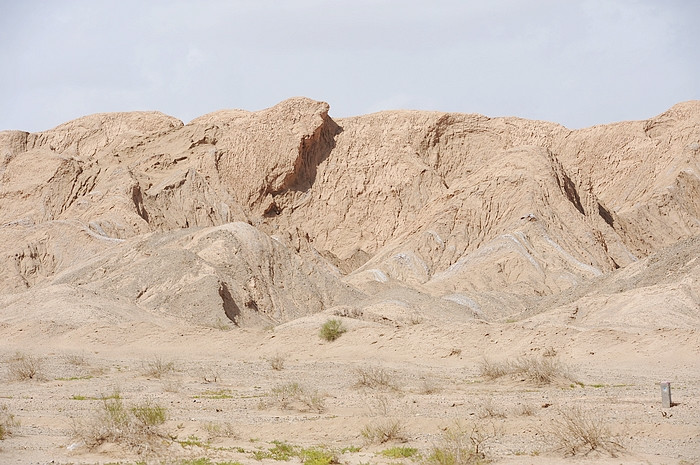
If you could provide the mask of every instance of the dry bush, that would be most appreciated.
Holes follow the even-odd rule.
[[[426,461],[427,463],[437,465],[475,465],[489,463],[484,449],[485,443],[497,435],[494,426],[487,426],[476,424],[469,426],[458,422],[453,425],[444,429],[439,442],[433,447],[431,452]]]
[[[78,367],[83,367],[88,366],[88,361],[84,355],[74,354],[65,354],[63,357],[66,363]]]
[[[267,358],[267,360],[273,370],[280,371],[284,369],[286,358],[283,354],[277,352],[276,354]]]
[[[13,432],[13,428],[19,426],[19,422],[12,413],[10,413],[8,408],[5,404],[0,407],[0,440],[4,440],[6,437],[10,436]]]
[[[354,369],[357,376],[356,387],[364,387],[374,389],[398,389],[394,379],[394,376],[388,371],[380,367],[361,367]]]
[[[148,377],[159,379],[168,374],[175,372],[175,367],[174,363],[170,361],[166,361],[160,357],[155,357],[148,361],[143,363],[143,374]]]
[[[489,397],[481,403],[479,411],[479,418],[506,418],[506,412],[498,407],[494,402],[492,398]]]
[[[219,438],[237,438],[238,434],[232,424],[227,422],[225,423],[219,423],[209,422],[204,425],[204,428],[208,435],[208,440],[213,440]]]
[[[31,380],[38,380],[43,379],[43,374],[41,370],[42,365],[42,361],[40,358],[17,352],[10,360],[8,364],[8,372],[11,379],[22,381]]]
[[[600,418],[592,416],[578,407],[574,406],[559,412],[559,416],[552,421],[550,430],[545,432],[547,437],[553,441],[556,449],[561,450],[570,457],[579,454],[586,455],[593,451],[607,452],[611,457],[615,457],[625,449],[622,440],[622,436],[613,434],[608,427]]]
[[[486,358],[484,358],[479,365],[479,370],[481,376],[491,380],[499,378],[507,375],[511,373],[511,367],[509,363],[505,362],[496,362]]]
[[[366,425],[362,428],[360,432],[366,443],[371,444],[381,444],[392,441],[405,442],[407,440],[404,423],[398,419],[385,419],[374,423]]]
[[[385,417],[389,415],[390,409],[390,401],[388,397],[383,395],[377,395],[365,399],[369,412],[374,416]]]
[[[534,406],[532,404],[526,403],[525,404],[521,404],[515,409],[515,413],[520,416],[531,416],[535,415],[536,411]]]
[[[167,418],[167,408],[147,401],[127,408],[118,392],[110,396],[102,396],[102,404],[91,419],[84,421],[77,421],[74,425],[74,436],[82,441],[90,448],[94,448],[104,443],[126,444],[140,453],[151,452],[167,437],[160,428]]]
[[[295,409],[301,411],[315,411],[321,414],[325,409],[325,401],[322,395],[318,391],[309,389],[302,386],[297,383],[288,383],[273,388],[268,395],[267,400],[261,402],[260,407],[265,408],[275,405],[283,409]]]
[[[480,375],[488,379],[496,379],[505,376],[521,377],[525,380],[540,385],[550,384],[556,381],[564,379],[577,382],[568,368],[555,357],[532,356],[530,357],[521,357],[514,361],[494,362],[484,358],[480,365]]]

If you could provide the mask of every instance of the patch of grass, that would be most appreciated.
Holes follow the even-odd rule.
[[[382,367],[368,367],[361,367],[354,369],[357,376],[356,387],[364,387],[374,389],[398,389],[398,388],[394,380],[394,375]]]
[[[576,382],[569,369],[564,365],[555,357],[532,356],[530,357],[521,357],[514,361],[494,362],[484,358],[480,365],[480,375],[491,380],[506,376],[518,377],[538,385],[545,385],[550,384],[558,380],[568,380]]]
[[[396,446],[381,451],[380,454],[386,457],[393,458],[393,459],[408,458],[415,456],[418,452],[418,449],[409,447],[400,447]]]
[[[386,419],[381,421],[366,425],[361,429],[360,433],[368,444],[382,444],[393,441],[404,442],[407,440],[406,436],[404,423],[398,419]]]
[[[266,400],[261,401],[261,407],[265,408],[275,405],[283,409],[295,409],[301,411],[314,411],[320,413],[325,410],[325,401],[322,395],[317,391],[306,388],[297,383],[288,383],[273,388],[268,395]]]
[[[552,420],[550,431],[547,436],[553,440],[557,449],[562,450],[568,457],[580,454],[584,455],[594,451],[607,452],[611,457],[615,457],[624,450],[621,435],[614,435],[601,418],[592,416],[578,407],[573,406],[559,412],[559,416]]]
[[[348,331],[344,325],[341,320],[335,319],[328,319],[322,326],[319,333],[320,338],[326,341],[331,342],[336,340],[343,334]]]
[[[244,465],[237,461],[212,462],[209,458],[202,457],[204,458],[191,459],[187,459],[176,462],[179,465]]]
[[[234,398],[230,390],[224,388],[216,390],[208,390],[199,395],[196,395],[192,397],[194,398],[218,399],[227,399]]]
[[[143,363],[143,374],[148,377],[159,379],[166,375],[171,373],[175,371],[175,367],[174,363],[170,361],[166,361],[160,357],[155,357],[148,361]]]
[[[484,448],[485,442],[495,436],[495,430],[492,432],[488,431],[481,425],[477,425],[467,426],[461,423],[457,423],[444,429],[438,444],[433,447],[431,452],[425,461],[429,464],[436,465],[476,465],[488,463]]]
[[[19,426],[19,422],[12,413],[11,413],[6,405],[2,405],[0,408],[0,440],[3,440],[7,437],[11,435],[15,427]]]
[[[42,361],[40,358],[18,352],[14,356],[8,363],[8,371],[10,378],[18,381],[39,380],[43,379],[43,375],[41,371]]]
[[[361,448],[356,446],[348,446],[346,447],[341,449],[340,453],[342,454],[349,453],[356,453],[361,451]]]
[[[323,447],[304,448],[298,453],[299,457],[305,465],[328,465],[340,463],[336,455],[333,451]]]
[[[167,413],[166,408],[148,401],[142,404],[131,407],[131,412],[134,418],[140,422],[142,427],[149,428],[164,424],[167,418]]]
[[[257,460],[271,459],[278,461],[288,461],[298,453],[298,447],[295,446],[282,441],[271,441],[275,446],[266,450],[261,450],[253,452],[253,457]]]
[[[200,438],[195,435],[189,435],[188,437],[182,440],[175,441],[183,447],[190,447],[194,446],[202,448],[206,448],[210,445],[206,442],[203,442]]]

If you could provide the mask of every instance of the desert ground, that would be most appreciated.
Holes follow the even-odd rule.
[[[40,133],[0,131],[0,464],[333,464],[684,464],[700,462],[700,102],[682,102],[653,119],[571,130],[549,122],[433,112],[394,111],[334,120],[326,103],[296,97],[259,113],[226,109],[184,123],[158,112],[91,115]],[[672,406],[662,407],[661,382],[671,382]]]

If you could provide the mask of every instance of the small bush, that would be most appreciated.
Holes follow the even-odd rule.
[[[268,358],[267,361],[269,362],[270,366],[273,370],[280,371],[284,369],[284,367],[286,359],[283,354],[278,353]]]
[[[551,428],[546,437],[552,438],[556,448],[563,451],[566,455],[573,456],[580,453],[587,454],[593,451],[606,451],[612,458],[624,450],[621,436],[613,434],[607,426],[600,419],[591,416],[578,407],[575,406],[559,412],[559,416],[552,421]]]
[[[460,423],[455,423],[454,425],[445,429],[439,443],[434,446],[430,454],[427,458],[427,463],[437,465],[475,465],[487,463],[487,460],[484,449],[484,443],[495,436],[495,431],[489,432],[482,426],[478,425],[466,426]]]
[[[325,409],[325,401],[322,395],[318,391],[309,389],[302,386],[297,383],[288,383],[273,388],[268,395],[267,402],[262,402],[260,406],[265,407],[275,405],[283,409],[288,409],[292,408],[301,411],[315,411],[321,414]]]
[[[21,381],[34,380],[39,380],[43,378],[41,371],[42,362],[40,358],[20,353],[17,353],[10,361],[8,367],[10,378]]]
[[[125,444],[135,449],[138,453],[151,451],[165,435],[157,428],[166,421],[167,411],[164,407],[147,402],[126,408],[119,393],[109,396],[102,396],[102,404],[95,414],[93,418],[85,421],[77,421],[74,425],[74,436],[82,440],[90,449],[107,442]]]
[[[168,362],[163,359],[159,357],[155,357],[155,358],[143,364],[144,374],[145,376],[159,379],[162,377],[175,371],[175,367],[173,362]]]
[[[506,412],[495,405],[492,398],[488,398],[482,402],[479,413],[480,418],[506,418]]]
[[[406,436],[404,423],[400,420],[396,419],[387,419],[376,423],[365,425],[360,432],[362,436],[368,444],[376,443],[381,444],[392,441],[404,442],[407,440]]]
[[[319,332],[319,336],[324,340],[330,342],[337,340],[341,335],[347,331],[341,320],[335,319],[328,319],[322,326]]]
[[[362,367],[354,369],[357,377],[356,386],[377,389],[397,389],[396,383],[394,381],[394,376],[389,372],[383,368],[379,367]]]
[[[209,422],[204,425],[204,428],[208,435],[209,440],[220,438],[234,438],[239,437],[234,427],[231,423],[217,423]]]
[[[19,422],[12,413],[10,413],[8,408],[5,404],[0,407],[0,440],[4,440],[4,439],[12,434],[13,428],[19,426]]]

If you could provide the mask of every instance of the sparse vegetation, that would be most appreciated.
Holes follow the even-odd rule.
[[[7,437],[11,435],[15,427],[19,426],[19,422],[12,413],[11,413],[6,405],[2,405],[0,408],[0,440],[3,440]]]
[[[493,400],[490,396],[482,402],[479,410],[479,414],[480,418],[505,418],[506,414],[504,410],[495,405]]]
[[[587,454],[593,451],[607,452],[611,457],[615,457],[624,450],[621,436],[613,434],[607,425],[599,418],[593,417],[580,408],[573,406],[559,412],[558,416],[552,421],[551,428],[547,436],[553,440],[557,449],[563,451],[566,455],[573,456],[579,454]]]
[[[288,383],[273,388],[268,395],[266,401],[261,401],[261,407],[265,408],[274,405],[284,409],[288,409],[292,408],[301,411],[314,411],[320,413],[325,410],[325,401],[322,395],[318,391],[306,388],[297,383]]]
[[[273,370],[280,371],[284,369],[285,362],[286,360],[285,356],[280,353],[276,353],[276,354],[268,358],[267,361],[269,362],[270,366]]]
[[[102,404],[92,419],[82,422],[78,421],[74,426],[74,435],[81,439],[90,449],[106,442],[126,444],[140,452],[150,452],[165,435],[159,428],[167,419],[167,410],[163,407],[148,401],[126,408],[120,395],[117,393],[110,396],[102,396]]]
[[[257,460],[270,459],[278,461],[288,461],[298,453],[298,447],[295,446],[282,441],[273,441],[274,447],[270,448],[267,450],[260,450],[253,452],[253,457]]]
[[[409,447],[402,447],[396,446],[381,451],[380,454],[386,457],[393,458],[393,459],[408,458],[415,456],[418,452],[418,449]]]
[[[476,425],[467,426],[461,423],[456,423],[444,430],[438,444],[434,446],[430,454],[427,458],[427,463],[435,465],[475,465],[487,463],[487,458],[484,449],[484,445],[487,441],[495,436],[495,429],[488,430],[482,425]]]
[[[143,364],[144,374],[145,376],[159,379],[166,375],[171,373],[175,371],[175,367],[174,363],[170,361],[166,361],[160,357],[156,357]]]
[[[41,370],[42,364],[41,358],[17,352],[9,362],[8,366],[8,370],[10,378],[18,381],[39,380],[43,378]]]
[[[484,358],[480,365],[480,375],[488,379],[496,379],[505,376],[510,376],[519,377],[527,381],[540,385],[550,384],[558,380],[568,380],[577,382],[574,378],[569,369],[564,365],[555,357],[533,356],[529,357],[521,357],[514,361],[494,362]]]
[[[394,380],[394,376],[388,371],[380,367],[373,367],[360,367],[355,369],[355,371],[357,378],[356,386],[377,389],[398,389],[398,388]]]
[[[217,399],[229,399],[234,397],[229,389],[221,388],[223,389],[210,390],[204,391],[202,394],[193,396],[196,400],[198,398]]]
[[[219,423],[209,422],[204,425],[205,430],[208,434],[209,440],[220,438],[232,438],[239,437],[234,427],[231,423]]]
[[[335,452],[324,447],[303,448],[299,453],[299,457],[305,465],[328,465],[340,463]]]
[[[324,340],[330,342],[337,340],[341,335],[348,331],[340,319],[328,319],[322,326],[319,332],[319,336]]]
[[[407,440],[406,436],[404,423],[398,419],[386,419],[375,423],[366,425],[365,425],[360,432],[367,444],[383,444],[391,441],[404,442]]]

